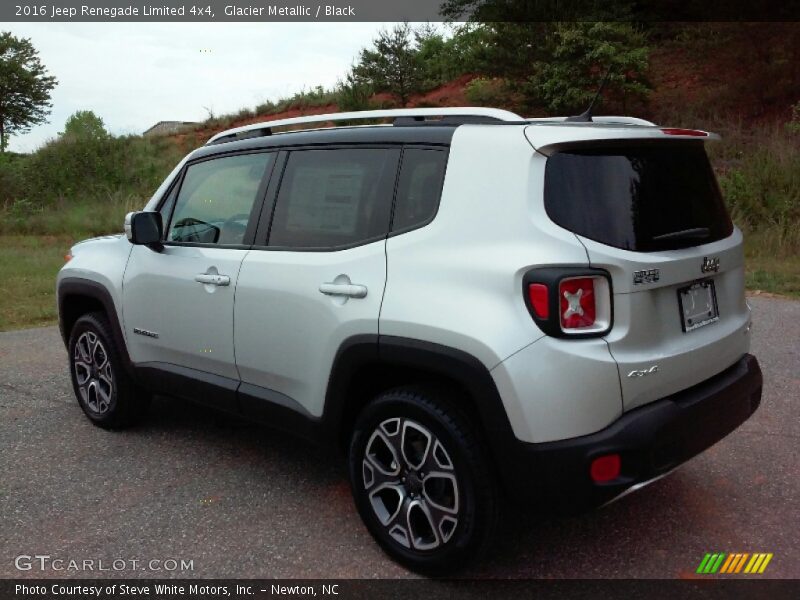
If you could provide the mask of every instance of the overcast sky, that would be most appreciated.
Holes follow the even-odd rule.
[[[92,110],[103,119],[108,130],[115,134],[140,133],[160,120],[198,121],[207,118],[206,106],[217,115],[233,112],[319,85],[331,86],[347,71],[361,47],[369,44],[384,23],[214,23],[202,24],[180,23],[4,23],[0,28],[31,39],[43,62],[59,82],[52,95],[53,108],[48,124],[35,127],[28,134],[12,137],[8,149],[19,152],[32,151],[62,130],[67,117],[78,110]]]

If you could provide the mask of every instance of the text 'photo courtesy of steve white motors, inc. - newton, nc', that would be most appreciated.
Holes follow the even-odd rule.
[[[111,19],[150,18],[170,18],[174,17],[206,19],[212,20],[220,16],[243,19],[254,18],[307,18],[311,19],[330,17],[357,17],[356,7],[349,5],[314,4],[303,5],[299,4],[290,6],[270,4],[256,5],[226,5],[219,7],[201,4],[167,5],[91,6],[86,5],[70,6],[35,4],[15,4],[15,17],[22,17],[59,20],[107,18]],[[218,13],[220,7],[222,14]]]
[[[42,597],[59,596],[69,598],[91,598],[134,597],[139,598],[154,597],[158,598],[187,596],[193,598],[223,598],[227,597],[240,598],[246,596],[296,596],[305,597],[326,596],[339,596],[345,586],[335,583],[293,584],[264,583],[260,581],[257,585],[243,584],[192,583],[183,584],[163,583],[142,583],[138,584],[118,583],[101,583],[93,582],[84,584],[80,583],[26,584],[18,583],[14,585],[14,593],[16,597]]]

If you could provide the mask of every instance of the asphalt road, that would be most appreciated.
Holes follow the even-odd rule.
[[[328,453],[279,433],[181,402],[157,400],[144,426],[114,434],[90,425],[73,399],[67,376],[66,355],[55,327],[0,333],[0,577],[94,576],[92,571],[18,571],[13,564],[16,556],[42,554],[61,559],[114,561],[183,559],[193,561],[193,571],[152,571],[126,570],[115,574],[127,577],[302,577],[306,578],[403,577],[412,575],[386,558],[372,541],[355,512],[341,462]],[[626,577],[690,578],[706,552],[774,552],[774,557],[763,577],[800,578],[800,468],[798,402],[800,395],[800,302],[760,297],[750,299],[754,309],[754,351],[766,376],[762,408],[736,432],[668,477],[605,508],[579,517],[542,519],[520,514],[507,515],[495,548],[486,561],[467,574],[480,577]]]

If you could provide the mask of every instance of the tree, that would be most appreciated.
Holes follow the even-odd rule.
[[[0,37],[0,152],[5,152],[9,136],[27,132],[31,126],[45,122],[51,108],[50,95],[57,82],[55,77],[49,75],[29,39],[15,37],[8,32],[1,32]]]
[[[335,87],[338,108],[343,111],[355,111],[366,110],[370,108],[370,100],[373,90],[369,84],[360,82],[354,75],[352,70],[345,76],[344,80],[340,80]]]
[[[81,110],[76,112],[67,119],[64,130],[60,135],[82,141],[95,140],[101,140],[108,137],[108,133],[105,128],[103,120],[90,110]]]
[[[353,68],[353,76],[359,82],[370,86],[377,92],[387,91],[394,96],[402,106],[406,106],[412,94],[420,92],[423,75],[412,36],[412,30],[408,23],[396,25],[392,30],[381,30],[373,43],[373,48],[366,48],[361,51],[357,64]]]
[[[523,89],[530,105],[542,105],[554,112],[572,112],[584,110],[596,93],[607,71],[612,68],[603,93],[618,100],[624,112],[630,99],[643,100],[651,89],[644,75],[648,66],[649,51],[644,34],[630,24],[614,22],[580,22],[557,25],[553,35],[553,44],[551,54],[534,65],[533,74]]]

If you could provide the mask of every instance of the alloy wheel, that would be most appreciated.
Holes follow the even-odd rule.
[[[392,538],[403,547],[420,551],[434,550],[450,540],[458,525],[460,512],[459,488],[453,462],[444,445],[427,427],[412,419],[397,417],[385,420],[376,427],[369,438],[362,463],[362,482],[370,504],[378,520]]]
[[[75,345],[73,355],[73,366],[79,393],[84,405],[97,415],[101,415],[108,411],[112,399],[114,388],[112,368],[108,353],[97,335],[91,331],[85,331],[78,339]]]

